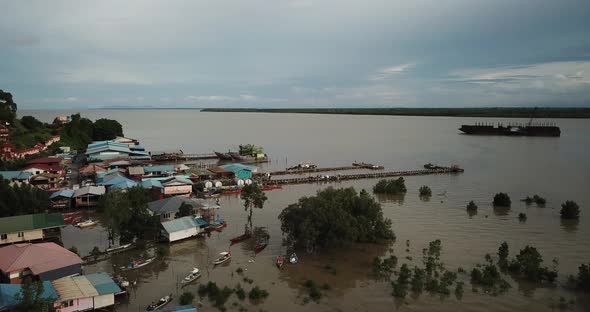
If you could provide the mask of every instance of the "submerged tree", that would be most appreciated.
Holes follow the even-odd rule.
[[[399,177],[398,179],[384,179],[379,181],[373,188],[374,193],[381,194],[402,194],[407,192],[407,189],[405,185],[405,181],[403,177]]]
[[[475,201],[470,201],[466,207],[467,212],[468,211],[473,211],[471,212],[477,211],[478,207],[474,202]]]
[[[32,282],[30,278],[26,278],[21,288],[20,292],[15,295],[15,299],[17,303],[15,310],[19,312],[25,312],[34,311],[45,312],[54,311],[53,304],[57,298],[54,298],[45,296],[45,291],[43,283],[40,281],[36,281]]]
[[[266,195],[261,189],[259,185],[255,183],[251,183],[253,184],[246,185],[242,190],[239,197],[243,200],[245,211],[248,211],[248,220],[249,228],[252,229],[252,222],[253,208],[257,208],[262,209],[267,199],[268,199]]]
[[[425,185],[419,188],[419,193],[421,197],[430,197],[432,195],[432,191],[431,191],[430,187],[429,187]]]
[[[391,220],[384,218],[381,207],[370,194],[363,190],[358,194],[354,188],[346,188],[336,189],[329,187],[317,192],[316,196],[299,198],[298,203],[292,204],[283,210],[279,216],[282,231],[286,234],[287,243],[304,248],[310,252],[318,248],[328,248],[354,242],[377,242],[381,240],[394,240],[395,236],[391,228]]]
[[[578,204],[575,202],[569,200],[562,204],[562,207],[560,212],[561,216],[561,218],[566,219],[578,219],[579,217],[580,210]]]
[[[511,200],[507,193],[497,193],[494,197],[493,201],[493,205],[495,206],[504,207],[510,207],[511,205]]]

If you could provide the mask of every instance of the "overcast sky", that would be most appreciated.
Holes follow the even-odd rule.
[[[294,0],[90,1],[0,1],[0,89],[12,92],[21,109],[51,108],[144,107],[437,107],[506,106],[590,106],[590,0],[435,0],[431,1],[361,0]]]

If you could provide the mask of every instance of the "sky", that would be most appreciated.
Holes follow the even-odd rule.
[[[11,92],[20,109],[73,109],[124,107],[227,107],[272,108],[395,107],[590,106],[590,0],[408,0],[305,0],[77,1],[0,1],[0,89]]]

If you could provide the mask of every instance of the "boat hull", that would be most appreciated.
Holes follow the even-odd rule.
[[[463,125],[458,129],[467,135],[491,135],[514,136],[532,136],[555,137],[559,137],[561,133],[559,127],[555,126],[518,126],[512,127],[485,125]]]

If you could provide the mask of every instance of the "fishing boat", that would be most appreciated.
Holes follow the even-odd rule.
[[[75,224],[75,221],[81,217],[83,213],[82,211],[74,211],[76,212],[64,213],[62,214],[64,218],[64,222],[70,224]]]
[[[227,223],[225,221],[221,221],[223,222],[219,224],[213,226],[212,229],[216,231],[220,231],[227,226]]]
[[[220,255],[220,257],[214,260],[213,263],[215,265],[221,264],[226,262],[230,260],[231,258],[231,253],[229,252],[221,252]]]
[[[155,257],[154,257],[141,261],[138,260],[133,262],[125,266],[121,266],[120,269],[124,271],[136,269],[147,265],[154,261],[155,259]]]
[[[232,160],[236,161],[240,161],[244,160],[244,157],[238,153],[236,152],[228,152],[228,153],[230,156]]]
[[[314,169],[318,168],[317,167],[317,165],[310,163],[300,163],[300,164],[287,168],[287,171],[296,170]]]
[[[226,153],[214,152],[219,159],[222,160],[232,160],[232,156],[228,153]]]
[[[200,277],[201,277],[201,273],[199,269],[197,268],[193,268],[193,269],[181,282],[182,285],[185,285],[192,282]]]
[[[132,243],[128,243],[130,244],[127,244],[119,246],[106,249],[106,253],[109,253],[121,251],[129,248],[132,247]]]
[[[277,256],[276,263],[277,267],[280,269],[281,269],[284,263],[284,257],[282,256]]]
[[[154,302],[147,307],[146,311],[154,311],[159,309],[163,307],[172,301],[172,294],[170,294],[159,299],[158,301]]]
[[[76,223],[75,226],[76,226],[80,228],[84,228],[96,225],[98,223],[94,220],[90,219],[84,221]]]
[[[269,186],[265,186],[261,187],[261,190],[264,191],[268,191],[278,189],[282,189],[282,186],[280,185],[267,185]]]
[[[235,237],[231,239],[230,238],[231,245],[241,242],[248,239],[252,236],[250,233],[245,233],[245,234]]]
[[[235,189],[224,190],[223,193],[224,194],[240,194],[242,190],[239,188],[237,188]]]
[[[296,254],[294,253],[292,253],[289,259],[289,262],[292,264],[297,264],[298,262],[298,258]]]

